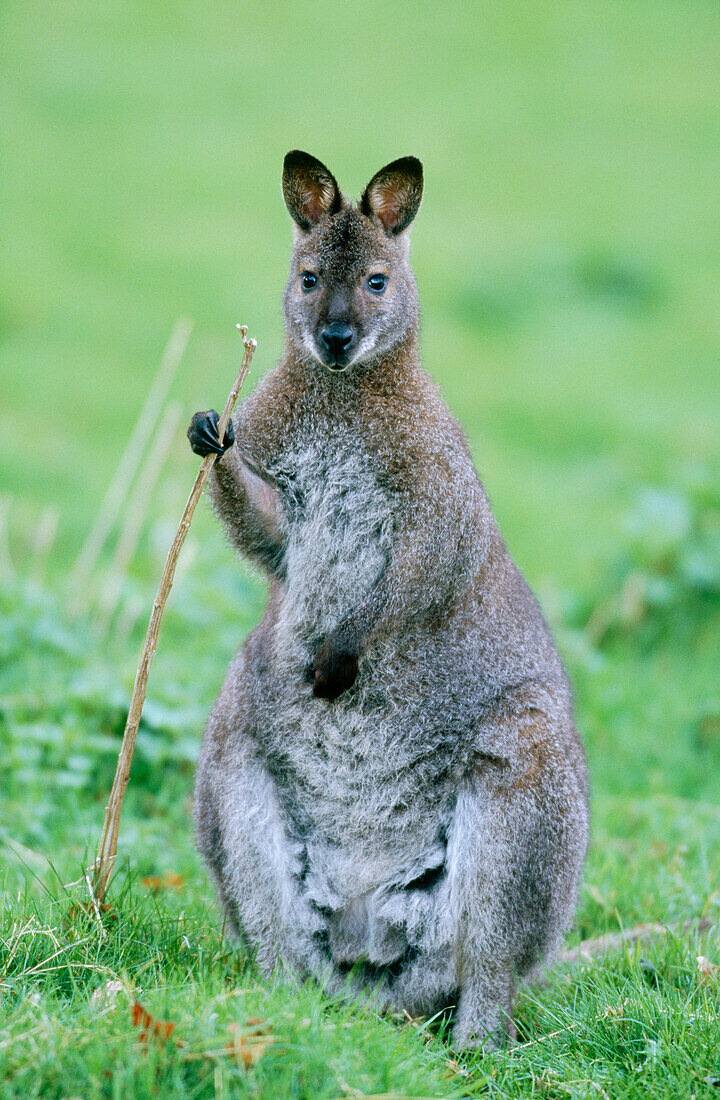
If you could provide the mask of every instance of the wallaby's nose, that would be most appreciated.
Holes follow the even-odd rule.
[[[348,325],[340,323],[333,323],[323,330],[321,335],[322,341],[330,357],[337,361],[343,358],[349,347],[353,339],[354,333],[352,328]]]

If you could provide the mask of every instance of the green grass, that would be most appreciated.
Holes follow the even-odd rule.
[[[162,348],[177,316],[191,315],[196,325],[173,390],[186,412],[222,403],[240,358],[234,321],[246,321],[259,342],[254,375],[270,367],[281,346],[280,304],[291,233],[278,188],[282,155],[294,145],[319,155],[354,194],[388,159],[415,152],[426,165],[426,196],[413,233],[413,257],[423,305],[423,359],[463,423],[510,548],[543,603],[571,672],[593,785],[593,837],[572,942],[643,921],[679,922],[720,909],[720,432],[720,311],[718,10],[712,0],[553,0],[425,5],[389,0],[380,10],[353,2],[256,5],[63,0],[53,5],[8,0],[0,14],[3,170],[0,185],[0,499],[8,504],[9,554],[0,518],[0,1096],[338,1096],[669,1097],[718,1095],[720,982],[699,979],[698,953],[720,965],[718,938],[668,940],[565,973],[520,995],[518,1049],[453,1065],[444,1033],[333,1001],[315,987],[271,986],[225,941],[209,883],[191,841],[190,798],[200,731],[231,656],[262,611],[263,587],[230,553],[206,507],[198,509],[186,565],[164,623],[123,817],[120,867],[103,930],[79,908],[89,899],[80,874],[93,855],[155,582],[196,465],[178,437],[152,503],[116,621],[103,633],[93,602],[107,563],[96,571],[88,608],[67,608],[66,579],[147,392]],[[255,1016],[274,1039],[248,1070],[220,1050]],[[141,1043],[131,1018],[131,998],[175,1025],[182,1043]],[[59,533],[45,567],[33,548],[38,521],[47,507],[58,508]],[[151,894],[141,878],[171,871],[183,877],[179,888]],[[110,979],[124,983],[114,1006],[99,1007],[91,996]]]
[[[226,594],[225,621],[246,624],[254,590],[223,575],[221,564],[211,556],[204,575],[188,579],[168,618],[143,720],[122,826],[120,868],[101,927],[88,910],[89,892],[81,871],[92,859],[129,696],[130,680],[108,669],[108,639],[99,648],[90,623],[69,621],[48,593],[25,583],[5,584],[2,597],[3,645],[0,679],[0,850],[5,868],[0,890],[0,1096],[244,1095],[265,1097],[404,1096],[591,1096],[601,1087],[608,1096],[711,1096],[720,1071],[718,979],[700,980],[698,953],[720,967],[718,938],[674,938],[553,975],[548,986],[522,991],[517,1016],[521,1046],[509,1053],[455,1059],[440,1030],[374,1014],[371,1005],[342,1005],[311,983],[297,989],[260,980],[250,960],[226,941],[190,831],[190,791],[198,728],[212,697],[225,636],[216,636],[217,646],[182,644],[214,584]],[[674,925],[694,916],[716,916],[720,905],[720,806],[711,800],[719,746],[697,745],[696,773],[708,772],[705,802],[695,792],[681,798],[682,770],[661,766],[673,756],[655,748],[656,773],[618,741],[611,749],[599,733],[588,738],[596,787],[592,842],[573,941],[650,920]],[[633,666],[631,641],[594,655],[602,664],[592,673],[576,664],[585,711],[597,710],[600,730],[603,698],[610,692],[619,712],[641,713],[635,695],[618,698],[617,683]],[[249,1070],[227,1055],[226,1048],[258,1018],[273,1041]],[[142,1043],[130,1013],[135,999],[157,1018],[174,1022],[181,1043]],[[123,985],[114,1005],[98,1005],[92,995],[111,980]],[[180,885],[153,892],[141,879],[172,872]],[[560,636],[570,640],[573,629],[557,623]]]

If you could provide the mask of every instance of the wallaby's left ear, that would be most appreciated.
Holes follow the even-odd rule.
[[[403,157],[392,162],[381,169],[372,179],[365,190],[360,201],[360,211],[370,217],[375,217],[389,235],[397,235],[409,226],[416,215],[420,205],[423,191],[423,171],[421,162],[416,157]]]

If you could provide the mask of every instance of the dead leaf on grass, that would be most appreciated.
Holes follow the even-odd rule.
[[[236,1024],[231,1024],[229,1029],[234,1037],[225,1047],[227,1054],[241,1061],[246,1070],[262,1058],[268,1048],[274,1041],[274,1037],[269,1026],[260,1019],[255,1017],[248,1019],[246,1027],[242,1028]],[[247,1025],[253,1030],[247,1031]]]
[[[97,988],[92,994],[90,1004],[96,1011],[101,1012],[114,1007],[118,996],[123,991],[124,987],[122,980],[113,979],[109,979],[105,984]]]
[[[717,982],[720,974],[720,967],[714,964],[705,956],[700,955],[696,957],[698,973],[698,979],[701,985],[708,984],[712,982]]]
[[[466,1078],[470,1077],[471,1075],[469,1070],[459,1065],[457,1061],[453,1059],[447,1059],[445,1063],[446,1068],[449,1072],[448,1076],[458,1076]]]
[[[143,1044],[148,1044],[150,1040],[154,1040],[162,1044],[166,1043],[173,1035],[176,1026],[174,1022],[160,1020],[152,1016],[139,1002],[135,1001],[132,1006],[132,1018],[133,1026],[140,1028],[139,1041]],[[183,1040],[175,1035],[174,1042],[179,1046],[185,1045]]]
[[[615,1019],[622,1018],[625,1013],[625,1009],[629,1002],[629,998],[626,998],[616,1004],[610,1004],[606,1005],[601,1014],[602,1017],[608,1019]]]
[[[174,889],[180,889],[184,884],[184,877],[174,872],[170,871],[160,876],[148,876],[141,879],[142,885],[152,892],[159,892]]]
[[[174,1044],[184,1049],[181,1056],[184,1061],[201,1061],[208,1060],[216,1063],[219,1058],[233,1057],[247,1070],[262,1058],[268,1048],[274,1041],[270,1026],[258,1018],[250,1018],[245,1025],[231,1024],[229,1029],[233,1039],[218,1049],[196,1050],[188,1049],[188,1044],[176,1034],[176,1024],[172,1021],[161,1020],[152,1016],[139,1002],[135,1001],[132,1006],[132,1021],[134,1026],[140,1029],[139,1042],[147,1046],[152,1040],[163,1046],[172,1038]]]

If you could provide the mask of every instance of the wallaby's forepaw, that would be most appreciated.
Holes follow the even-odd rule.
[[[187,434],[193,452],[203,457],[212,453],[222,456],[235,442],[232,420],[229,421],[225,432],[223,443],[221,444],[218,437],[218,414],[214,409],[203,412],[196,412],[192,418]]]
[[[316,654],[313,672],[314,676],[313,693],[316,697],[332,700],[351,687],[357,677],[359,661],[359,655],[345,643],[331,635],[320,647]]]

